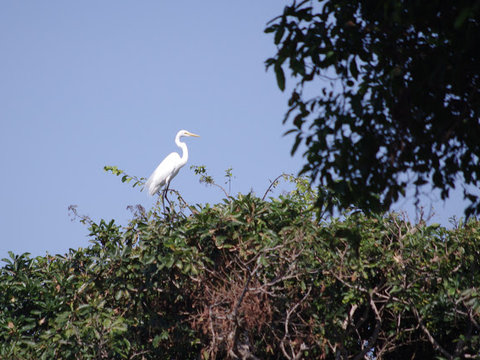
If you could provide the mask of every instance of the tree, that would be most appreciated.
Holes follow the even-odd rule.
[[[85,216],[80,219],[90,227],[91,246],[70,251],[64,255],[29,256],[11,254],[0,269],[0,359],[144,359],[270,359],[433,359],[472,359],[480,356],[480,222],[472,220],[448,230],[437,225],[411,224],[397,215],[367,216],[359,212],[344,215],[341,220],[320,218],[313,202],[316,196],[304,179],[294,179],[297,187],[291,192],[266,200],[250,194],[230,197],[219,204],[188,206],[178,195],[167,212],[162,212],[160,202],[150,212],[135,206],[133,219],[124,229],[110,221],[94,222]],[[118,168],[109,169],[118,175],[124,175]]]
[[[480,184],[480,120],[480,50],[480,2],[467,0],[448,2],[439,0],[427,1],[319,0],[293,2],[276,18],[271,21],[265,31],[273,34],[277,50],[274,56],[266,61],[266,66],[274,68],[279,88],[285,90],[286,72],[299,79],[292,90],[284,122],[290,121],[293,126],[287,133],[296,134],[292,154],[302,142],[306,147],[306,163],[301,171],[338,195],[343,208],[353,204],[367,210],[387,209],[404,194],[407,186],[415,186],[417,198],[421,188],[426,184],[439,190],[443,200],[456,185],[464,183],[464,196],[468,200],[467,215],[480,212],[480,197],[468,190],[468,186],[478,188]]]

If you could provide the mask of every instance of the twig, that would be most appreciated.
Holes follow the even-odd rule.
[[[242,302],[245,295],[248,290],[248,286],[254,274],[258,270],[258,266],[256,266],[254,270],[250,272],[249,271],[248,277],[242,292],[239,298],[232,314],[233,318],[236,319],[238,312],[238,310]]]
[[[370,305],[372,308],[375,314],[376,320],[375,327],[373,332],[369,339],[367,341],[367,346],[364,347],[360,353],[355,356],[354,360],[359,360],[363,358],[368,351],[369,351],[373,348],[373,344],[377,341],[378,335],[380,331],[382,320],[380,313],[376,306],[374,301],[373,300],[372,294],[374,293],[375,289],[370,293]]]
[[[295,310],[304,302],[309,295],[311,291],[312,287],[310,287],[306,293],[299,302],[296,303],[292,308],[287,311],[287,313],[284,325],[285,333],[281,341],[280,346],[283,354],[287,359],[294,360],[299,360],[303,351],[309,349],[303,342],[300,347],[300,350],[296,355],[291,343],[289,344],[292,353],[292,357],[288,354],[285,348],[285,340],[290,337],[288,328],[289,326],[290,317]]]
[[[248,290],[251,279],[258,269],[259,265],[257,264],[253,270],[254,271],[249,271],[247,279],[244,286],[241,294],[237,301],[237,302],[229,318],[233,321],[233,327],[232,331],[228,334],[228,341],[230,344],[229,348],[228,353],[231,358],[238,359],[238,357],[235,353],[234,349],[237,348],[238,333],[238,329],[239,323],[237,318],[239,309],[242,303],[246,293]],[[247,349],[244,347],[242,347],[242,353],[249,349]],[[254,355],[249,351],[248,351],[252,357]]]
[[[451,359],[453,360],[453,356],[442,347],[435,339],[431,334],[424,324],[423,320],[415,306],[412,304],[410,304],[413,312],[417,320],[418,324],[434,348],[436,350],[440,351],[443,355],[447,357],[447,359]]]
[[[262,201],[265,200],[266,197],[269,192],[276,182],[282,177],[287,176],[287,174],[282,174],[278,176],[272,181],[267,189],[264,194],[262,198]]]

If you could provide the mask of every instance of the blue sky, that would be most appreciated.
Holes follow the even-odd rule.
[[[281,136],[290,127],[281,125],[288,97],[277,89],[273,72],[266,72],[264,62],[275,50],[271,37],[263,33],[266,22],[279,14],[287,1],[271,0],[234,2],[220,1],[138,1],[5,1],[0,4],[0,158],[1,163],[0,212],[0,258],[5,257],[9,249],[16,253],[29,252],[33,255],[67,252],[69,248],[88,247],[87,229],[84,225],[71,221],[67,209],[69,205],[77,205],[79,213],[89,215],[94,221],[115,219],[124,225],[131,216],[126,206],[138,204],[148,207],[155,201],[103,171],[103,165],[115,165],[133,175],[147,177],[167,154],[177,150],[173,140],[177,130],[184,129],[199,134],[201,138],[187,138],[190,154],[189,162],[171,184],[190,203],[219,202],[223,196],[218,190],[201,185],[190,169],[190,165],[205,165],[211,174],[221,182],[226,168],[233,167],[232,193],[255,191],[262,195],[272,179],[283,172],[297,173],[302,165],[301,156],[290,157],[293,138]],[[462,205],[455,198],[445,204],[439,201],[434,204],[437,215],[433,220],[447,225],[449,216],[461,213]],[[401,206],[411,210],[409,203],[404,201]]]

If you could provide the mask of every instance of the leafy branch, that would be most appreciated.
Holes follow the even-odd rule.
[[[204,184],[218,187],[225,194],[226,198],[231,198],[231,197],[224,187],[216,183],[212,176],[208,175],[206,167],[203,165],[191,165],[190,168],[194,171],[195,175],[199,175],[200,177],[199,182]],[[229,183],[229,190],[230,188],[231,180],[233,177],[232,172],[232,168],[228,168],[226,172],[225,176],[227,180],[226,180],[225,184]]]
[[[119,170],[117,166],[104,166],[104,171],[108,173],[110,173],[117,176],[121,176],[121,179],[122,183],[129,183],[133,181],[133,183],[132,187],[140,186],[141,187],[145,184],[146,178],[142,177],[139,178],[135,176],[131,176],[125,173],[125,171],[120,169]],[[141,191],[144,189],[142,187]]]

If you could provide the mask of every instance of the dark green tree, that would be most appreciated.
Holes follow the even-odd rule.
[[[425,184],[439,190],[443,200],[457,184],[478,188],[480,184],[480,120],[480,1],[462,0],[451,2],[440,1],[366,0],[292,1],[283,13],[269,23],[265,31],[273,34],[277,50],[275,55],[266,61],[266,66],[274,69],[280,89],[285,90],[286,72],[299,80],[292,89],[285,121],[294,125],[287,133],[295,133],[294,153],[300,144],[306,145],[304,173],[336,193],[344,207],[352,204],[370,210],[388,209],[412,184],[418,192]],[[480,198],[464,186],[464,196],[469,202],[466,215],[480,212]]]

